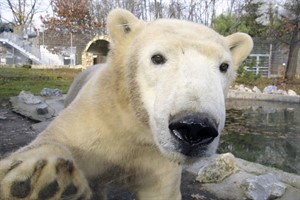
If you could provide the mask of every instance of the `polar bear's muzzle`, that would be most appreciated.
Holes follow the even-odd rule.
[[[182,116],[182,115],[171,117],[169,124],[170,133],[175,139],[180,147],[179,148],[181,152],[185,155],[194,157],[202,155],[206,149],[209,144],[213,142],[215,138],[219,136],[218,129],[218,125],[214,119],[207,114],[203,113],[196,114],[188,115]]]

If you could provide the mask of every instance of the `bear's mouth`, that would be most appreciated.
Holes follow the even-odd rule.
[[[189,132],[185,129],[187,128],[179,128],[179,130],[171,130],[171,134],[176,138],[182,142],[183,142],[191,146],[191,147],[198,146],[206,146],[212,142],[214,141],[215,136],[208,137],[206,136],[202,137],[198,137],[194,135],[182,134],[185,132]],[[203,132],[209,132],[210,134],[214,134],[214,130],[208,129],[207,130],[203,130]],[[199,133],[200,135],[204,135],[205,134]]]
[[[205,113],[199,113],[195,114],[176,117],[172,117],[169,123],[169,128],[170,132],[173,137],[177,142],[180,152],[188,156],[198,156],[196,152],[205,151],[210,143],[212,143],[216,137],[218,137],[219,133],[217,128],[218,126],[214,119]],[[204,153],[199,153],[199,157]]]

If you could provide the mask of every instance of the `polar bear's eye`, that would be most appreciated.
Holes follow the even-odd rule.
[[[154,54],[151,58],[152,63],[156,65],[160,65],[165,63],[166,61],[166,59],[163,55],[159,54]]]
[[[224,73],[226,73],[229,67],[230,66],[226,63],[222,63],[219,67],[220,71]]]

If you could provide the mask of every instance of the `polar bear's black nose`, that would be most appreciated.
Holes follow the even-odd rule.
[[[210,117],[206,114],[198,114],[194,115],[189,115],[179,118],[171,120],[169,124],[169,128],[171,132],[174,137],[191,145],[206,145],[210,143],[214,140],[214,138],[218,136],[217,125],[217,123]]]

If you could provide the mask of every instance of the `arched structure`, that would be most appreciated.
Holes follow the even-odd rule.
[[[96,65],[94,64],[104,63],[106,62],[106,58],[109,50],[109,37],[106,35],[100,35],[102,36],[97,36],[92,39],[86,46],[86,47],[82,53],[82,65],[83,69],[85,69],[89,66]]]

